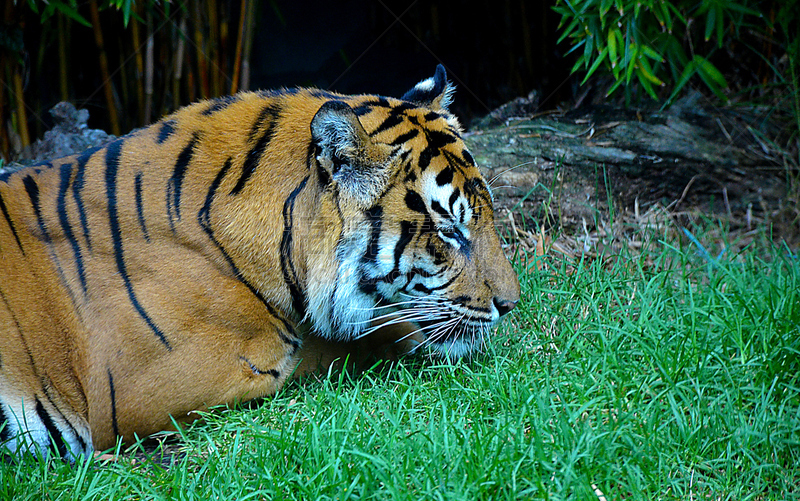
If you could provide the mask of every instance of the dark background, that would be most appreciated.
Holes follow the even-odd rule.
[[[441,0],[354,0],[335,2],[316,0],[261,0],[256,3],[254,37],[252,46],[250,89],[313,86],[345,93],[372,93],[398,97],[422,79],[432,76],[438,62],[444,65],[457,88],[453,110],[466,125],[513,98],[538,90],[542,109],[551,109],[572,96],[568,73],[574,62],[562,56],[568,46],[556,44],[559,17],[550,8],[556,1],[538,2],[507,0],[488,2],[465,2]],[[45,25],[20,1],[14,8],[14,23],[23,27],[25,90],[32,141],[53,125],[47,111],[62,99],[58,90],[58,42],[52,17]],[[73,22],[69,29],[68,72],[69,100],[90,112],[89,127],[110,130],[98,61],[98,49],[91,29]],[[137,117],[142,105],[132,98],[135,67],[129,26],[125,28],[120,12],[110,9],[99,12],[115,95],[120,108],[121,133],[143,125]],[[154,14],[156,79],[154,107],[150,123],[175,108],[169,84],[159,85],[172,68],[179,15],[174,1],[170,15]],[[219,14],[227,18],[231,32],[238,27],[240,2],[219,2]],[[224,78],[229,82],[235,33],[230,34],[227,46],[217,47],[224,55]],[[183,90],[178,100],[180,106],[203,97],[197,92]],[[188,64],[194,59],[191,38],[186,48]],[[77,12],[89,19],[89,11],[82,3]]]
[[[458,89],[453,109],[466,120],[483,115],[503,103],[537,89],[547,101],[544,106],[556,107],[558,100],[568,97],[569,86],[564,85],[572,64],[564,60],[556,46],[558,17],[550,7],[550,2],[530,2],[515,0],[487,2],[421,1],[354,1],[342,2],[310,1],[262,3],[253,51],[253,84],[268,88],[297,84],[335,90],[346,93],[376,93],[398,97],[420,80],[432,75],[436,64],[444,64]]]

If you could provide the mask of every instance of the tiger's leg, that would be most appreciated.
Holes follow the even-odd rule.
[[[301,343],[293,323],[270,306],[265,304],[238,280],[209,274],[206,270],[195,275],[184,270],[175,272],[175,282],[159,284],[161,311],[169,311],[170,315],[159,316],[157,320],[165,333],[170,346],[161,342],[151,331],[143,330],[140,318],[134,315],[124,318],[116,314],[114,327],[92,346],[92,385],[87,390],[90,407],[89,415],[95,448],[101,450],[114,446],[119,435],[127,442],[160,431],[174,428],[173,421],[186,422],[199,418],[199,413],[212,407],[245,401],[274,394],[294,371]],[[207,293],[209,280],[216,285],[211,295]],[[112,296],[109,301],[124,300]]]
[[[13,311],[7,297],[3,296],[0,302],[0,457],[4,453],[15,455],[29,453],[47,455],[52,451],[67,459],[72,460],[91,451],[91,433],[85,415],[81,415],[86,409],[79,381],[75,373],[63,359],[62,353],[48,354],[35,349],[39,345],[37,335],[21,332],[20,325],[29,325],[31,312]],[[51,345],[60,346],[59,338],[53,325],[45,326],[51,328],[49,338]],[[47,324],[47,317],[42,316],[39,321]],[[28,305],[28,310],[34,309],[32,305]]]

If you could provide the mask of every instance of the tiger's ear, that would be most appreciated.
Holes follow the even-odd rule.
[[[392,149],[387,145],[374,142],[366,131],[351,107],[342,101],[334,100],[324,103],[312,119],[310,126],[313,142],[319,147],[317,161],[335,183],[342,194],[364,208],[371,207],[383,191],[389,179],[389,157]]]
[[[455,88],[453,84],[447,81],[446,72],[444,66],[440,64],[437,65],[435,75],[419,82],[410,90],[403,95],[402,100],[414,103],[416,105],[429,108],[434,111],[447,111],[452,99]]]

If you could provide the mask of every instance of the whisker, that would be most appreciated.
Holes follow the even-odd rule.
[[[491,187],[493,182],[497,180],[501,176],[509,172],[515,170],[524,166],[536,163],[536,161],[528,161],[530,162],[525,162],[509,168],[499,173],[494,176],[489,180],[487,184]]]
[[[358,311],[373,311],[377,309],[384,309],[396,307],[405,305],[414,304],[419,304],[419,300],[410,300],[406,301],[401,301],[384,305],[380,305],[376,304],[375,306],[369,308],[365,308],[355,307],[351,309]],[[414,298],[417,299],[425,299],[423,298]],[[413,297],[412,295],[408,297]]]
[[[431,315],[421,315],[411,316],[401,317],[369,328],[357,335],[354,339],[360,339],[380,329],[403,323],[418,322],[418,321],[435,319],[435,316]]]
[[[441,308],[425,307],[423,308],[403,309],[390,312],[365,320],[353,322],[349,322],[348,325],[357,325],[370,324],[375,321],[404,315],[428,313],[435,313],[441,310]]]
[[[463,314],[461,317],[452,318],[436,326],[434,330],[428,334],[428,338],[432,343],[439,339],[447,336],[460,322],[463,318]]]

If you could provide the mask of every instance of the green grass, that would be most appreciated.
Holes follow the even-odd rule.
[[[210,413],[206,421],[190,428],[179,442],[184,451],[170,468],[126,457],[112,464],[94,460],[72,465],[53,460],[43,464],[32,460],[0,465],[0,499],[588,499],[690,499],[731,500],[800,499],[800,260],[784,248],[751,248],[716,261],[690,241],[683,249],[660,243],[645,253],[569,262],[546,256],[544,270],[521,276],[524,301],[481,357],[449,366],[419,356],[354,377],[344,374],[287,385],[276,398],[242,408]]]

